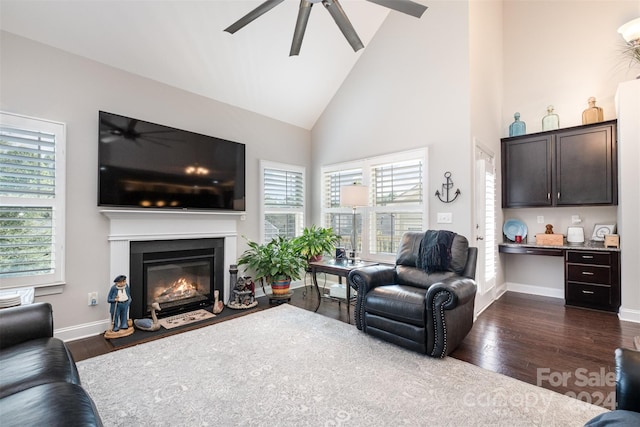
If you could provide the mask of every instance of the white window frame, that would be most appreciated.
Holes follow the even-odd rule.
[[[33,287],[65,284],[65,222],[66,146],[66,127],[64,123],[5,112],[0,112],[0,125],[28,130],[50,133],[55,135],[55,194],[53,198],[10,197],[1,196],[0,205],[12,207],[47,207],[53,210],[54,265],[52,273],[1,277],[0,288],[4,289],[27,286]]]
[[[306,168],[302,166],[282,163],[264,160],[260,160],[259,184],[260,194],[260,198],[259,209],[260,213],[259,236],[260,242],[267,243],[265,240],[265,218],[268,213],[292,213],[300,215],[300,220],[296,221],[296,228],[295,235],[299,236],[302,232],[305,222],[305,216],[307,203],[306,186]],[[276,208],[272,207],[267,210],[265,202],[265,184],[264,179],[265,169],[276,169],[289,172],[299,173],[302,175],[303,187],[303,203],[302,207],[288,207]]]
[[[352,215],[352,208],[346,207],[329,207],[326,199],[325,178],[326,174],[344,171],[362,169],[362,184],[369,187],[370,203],[369,207],[357,207],[356,212],[362,222],[362,230],[358,230],[358,236],[361,241],[361,249],[359,256],[366,260],[385,263],[395,263],[396,253],[376,253],[371,250],[372,244],[371,239],[373,229],[371,222],[376,212],[416,212],[422,214],[422,230],[428,230],[428,204],[429,200],[428,193],[428,148],[417,149],[384,155],[347,162],[322,166],[321,171],[322,180],[321,187],[321,216],[323,226],[328,227],[326,220],[328,214],[339,214]],[[372,170],[378,165],[392,163],[401,162],[418,159],[422,162],[422,203],[410,206],[373,206],[373,197],[371,183]],[[350,242],[346,235],[346,242]]]

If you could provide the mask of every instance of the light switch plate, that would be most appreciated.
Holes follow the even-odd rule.
[[[452,223],[452,213],[448,212],[444,213],[439,213],[441,212],[437,213],[437,223]]]

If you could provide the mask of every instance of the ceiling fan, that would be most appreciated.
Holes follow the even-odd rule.
[[[341,6],[338,0],[301,0],[289,57],[294,56],[299,54],[312,6],[316,3],[322,3],[331,15],[339,28],[355,52],[364,47],[364,46]],[[418,18],[422,16],[427,7],[410,0],[365,0]],[[285,0],[266,0],[261,4],[224,30],[229,33],[233,34],[254,20],[267,12]]]

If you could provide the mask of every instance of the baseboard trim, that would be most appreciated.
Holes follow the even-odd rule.
[[[556,289],[537,286],[508,282],[506,283],[507,291],[511,291],[521,293],[564,299],[564,289]]]
[[[621,307],[618,316],[620,320],[625,321],[637,323],[640,323],[640,310],[629,309]]]
[[[90,337],[102,334],[109,328],[111,323],[109,319],[104,319],[104,320],[92,322],[54,330],[54,336],[66,342]]]

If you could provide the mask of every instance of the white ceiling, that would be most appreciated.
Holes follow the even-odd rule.
[[[308,129],[311,129],[364,50],[353,51],[329,14],[320,4],[313,7],[300,54],[296,57],[288,57],[300,1],[287,0],[233,35],[222,30],[260,4],[262,0],[0,0],[0,29],[56,47],[81,56],[194,93]],[[390,11],[385,8],[363,0],[341,0],[343,8],[366,47]]]

